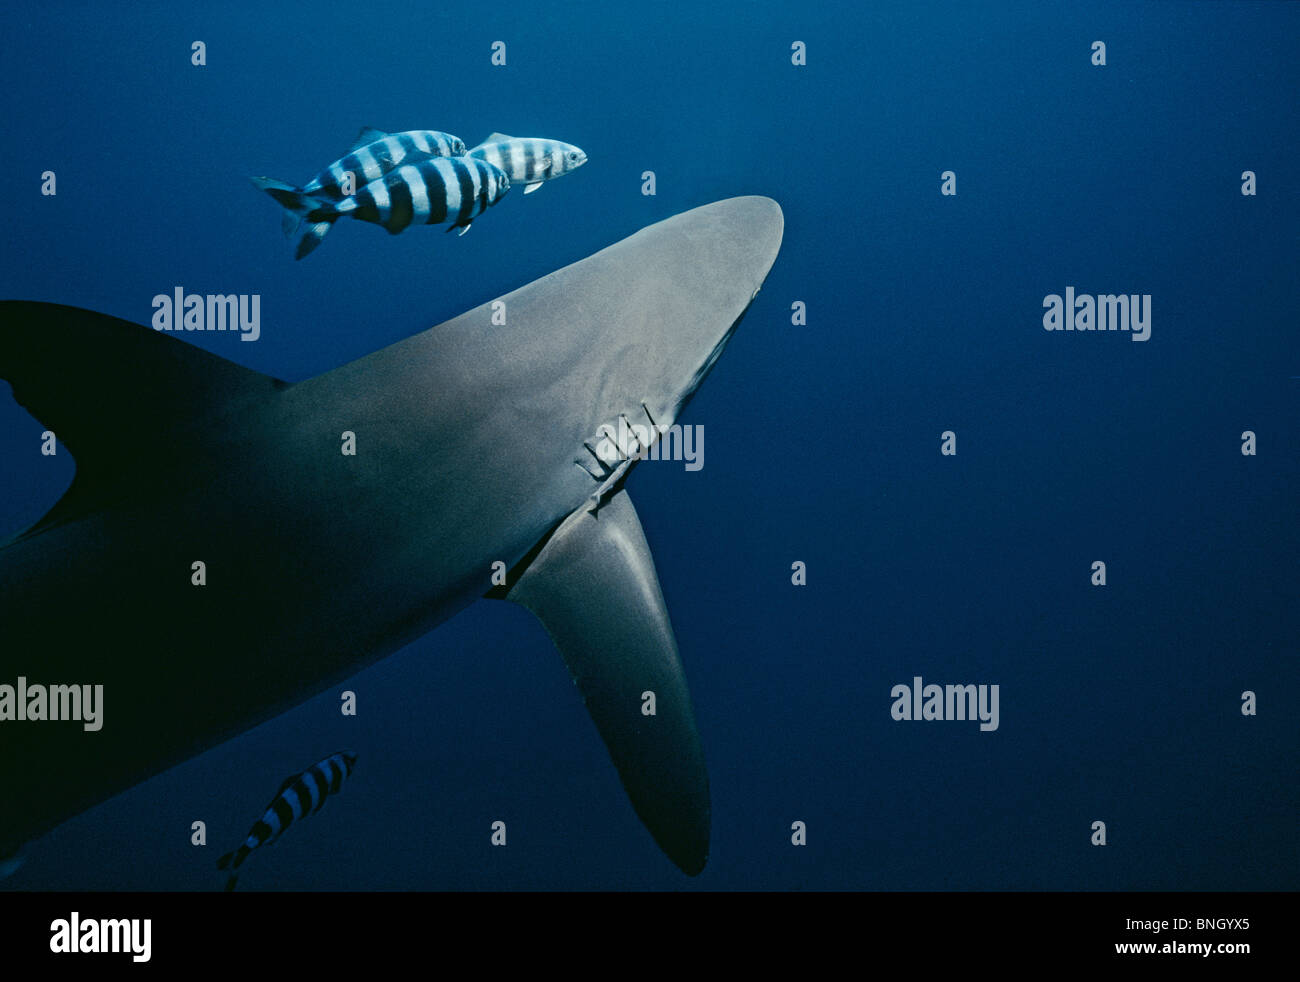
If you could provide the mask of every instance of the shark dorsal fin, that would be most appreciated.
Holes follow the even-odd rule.
[[[349,153],[360,148],[390,135],[385,131],[370,127],[362,127],[359,131],[357,136],[352,144],[349,148]]]
[[[178,456],[203,454],[207,441],[221,437],[196,421],[225,412],[232,404],[272,395],[286,384],[151,328],[80,308],[40,302],[4,301],[0,303],[0,377],[11,384],[14,399],[40,421],[75,458],[77,472],[70,490],[32,531],[71,517],[81,506],[93,504],[93,493],[142,468],[163,468]]]
[[[621,490],[595,511],[585,505],[556,528],[505,596],[529,609],[540,619],[562,655],[586,707],[608,749],[634,808],[662,849],[683,870],[692,876],[703,868],[708,853],[710,808],[706,769],[676,642],[641,524],[626,492]],[[654,692],[655,714],[643,715],[643,693]]]

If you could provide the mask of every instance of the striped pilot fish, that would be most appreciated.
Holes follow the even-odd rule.
[[[301,259],[317,247],[337,219],[347,217],[378,224],[394,235],[415,224],[444,224],[467,232],[474,218],[496,203],[511,188],[509,178],[498,168],[480,159],[466,157],[434,158],[403,165],[384,176],[359,188],[354,195],[335,201],[325,195],[313,193],[267,178],[253,178],[253,184],[273,197],[283,207],[305,220],[295,246],[295,258]]]
[[[251,852],[260,846],[276,841],[295,819],[300,819],[321,810],[328,796],[338,793],[344,780],[352,774],[358,755],[341,751],[323,759],[303,772],[286,778],[262,816],[252,827],[245,841],[233,852],[227,853],[218,860],[218,869],[231,871],[225,890],[232,891],[239,876],[236,872]]]
[[[303,191],[310,193],[321,192],[333,200],[340,200],[362,185],[385,176],[400,165],[436,157],[463,156],[466,152],[466,145],[460,138],[439,131],[419,130],[390,133],[369,127],[361,129],[348,154],[335,161],[303,186]],[[288,212],[284,216],[285,235],[294,235],[300,223],[298,216]],[[344,191],[345,180],[349,183],[348,191]]]
[[[587,160],[586,153],[576,146],[558,141],[538,138],[516,138],[494,132],[482,143],[469,151],[469,156],[491,163],[505,172],[513,185],[526,185],[524,193],[529,194],[541,187],[543,182],[554,179],[583,165]]]

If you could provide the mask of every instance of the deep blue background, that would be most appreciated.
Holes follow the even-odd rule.
[[[5,18],[6,187],[0,297],[72,303],[147,324],[155,293],[261,293],[264,336],[187,335],[215,353],[291,381],[318,374],[424,329],[685,209],[733,194],[770,194],[785,209],[785,243],[763,292],[683,421],[706,429],[704,470],[646,462],[631,481],[685,658],[710,771],[714,812],[712,859],[696,881],[677,873],[638,823],[549,638],[522,608],[485,601],[352,681],[361,715],[341,718],[336,689],[71,821],[31,849],[27,866],[2,888],[217,889],[216,856],[238,843],[284,776],[339,748],[360,753],[357,775],[336,802],[248,864],[240,889],[514,888],[1235,889],[1297,886],[1297,646],[1300,345],[1296,344],[1298,5],[1155,3],[1085,10],[1041,4],[819,8],[746,0],[686,12],[664,4],[230,5],[219,11],[57,4]],[[511,195],[463,237],[340,226],[309,260],[293,263],[273,203],[246,183],[249,173],[302,181],[343,152],[360,126],[445,129],[474,143],[493,130],[569,140],[589,152],[587,167],[532,196]],[[71,480],[72,459],[38,455],[39,425],[5,395],[0,401],[0,532],[18,531],[45,512]],[[1081,292],[1153,294],[1152,340],[1043,332],[1041,298],[1071,285]],[[1002,727],[892,721],[889,688],[918,674],[930,681],[999,683]],[[487,845],[494,819],[510,823],[507,849]],[[193,819],[208,822],[209,847],[188,844]],[[1108,562],[1109,586],[1088,585],[1093,560]],[[958,432],[958,457],[938,454],[944,429]],[[809,846],[789,845],[793,820],[808,822]],[[1259,693],[1259,717],[1239,713],[1245,688]],[[1092,821],[1107,822],[1109,846],[1089,846]],[[938,194],[944,169],[958,173],[958,197]],[[508,43],[508,66],[489,65],[492,41]],[[1244,429],[1258,433],[1258,457],[1238,452]],[[1245,169],[1258,173],[1259,196],[1239,194]],[[790,325],[792,301],[808,303],[808,326]],[[808,586],[790,585],[792,561],[808,563]],[[207,67],[189,64],[194,39],[207,42]],[[793,40],[807,42],[808,66],[790,65]],[[45,169],[57,172],[57,197],[39,195]],[[1108,66],[1089,64],[1096,39],[1108,43]],[[658,174],[658,196],[639,193],[645,169]]]

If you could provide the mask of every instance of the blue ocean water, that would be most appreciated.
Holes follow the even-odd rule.
[[[147,324],[156,293],[260,293],[263,336],[187,335],[214,353],[292,382],[322,373],[487,301],[673,214],[723,197],[768,194],[785,210],[785,244],[758,299],[682,421],[705,427],[705,467],[643,463],[628,484],[647,532],[686,666],[710,772],[714,816],[710,865],[695,880],[676,871],[639,824],[546,632],[522,608],[484,601],[351,681],[360,714],[342,718],[337,688],[72,820],[38,843],[4,889],[216,889],[215,858],[242,838],[284,776],[339,748],[359,753],[358,770],[338,800],[249,864],[240,889],[1281,889],[1297,887],[1297,645],[1300,350],[1296,330],[1299,5],[1238,3],[799,5],[750,0],[689,9],[632,3],[399,7],[134,4],[120,11],[64,2],[4,14],[10,167],[0,297],[70,303]],[[246,182],[251,173],[301,182],[343,152],[359,127],[444,129],[474,143],[492,131],[552,137],[582,146],[590,163],[532,196],[512,195],[461,238],[428,229],[338,228],[308,260],[293,262],[273,203]],[[0,524],[7,535],[41,516],[72,480],[72,460],[36,454],[41,426],[4,393],[0,407]],[[1043,331],[1042,299],[1066,291],[1152,295],[1152,338]],[[998,683],[1001,726],[892,720],[890,689],[919,675],[931,683]],[[509,846],[491,847],[489,824],[508,822]],[[209,846],[190,845],[192,821],[207,822]],[[1092,561],[1107,562],[1107,586],[1089,585]],[[942,431],[957,433],[957,456],[939,454]],[[1258,694],[1258,716],[1241,715],[1242,691]],[[1107,846],[1090,846],[1093,821],[1107,823]],[[1258,455],[1241,455],[1242,431],[1257,433]],[[806,822],[808,845],[791,846],[792,822]],[[57,196],[39,194],[44,171],[57,173]],[[1257,174],[1258,195],[1239,193],[1244,170]],[[792,562],[807,563],[807,586],[791,585]],[[1107,43],[1107,65],[1090,64],[1095,40]],[[957,196],[939,194],[946,170],[956,173]],[[507,65],[490,64],[496,40],[507,43]],[[193,41],[206,44],[206,66],[191,65]],[[807,325],[791,324],[793,302],[807,304]],[[656,172],[656,195],[641,194],[643,171]],[[793,42],[806,44],[807,65],[791,64]]]

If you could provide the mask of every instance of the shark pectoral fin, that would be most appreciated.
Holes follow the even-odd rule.
[[[349,152],[355,151],[359,148],[367,145],[383,138],[389,134],[384,131],[370,127],[363,127],[350,147]]]
[[[544,185],[540,182],[535,183],[527,185],[524,191],[524,194],[529,194],[534,192],[535,190],[539,189]]]
[[[710,805],[706,768],[674,635],[642,528],[626,492],[620,491],[594,513],[582,507],[558,527],[505,596],[534,612],[555,642],[605,743],[634,809],[664,852],[686,873],[694,876],[704,868],[709,847]]]

